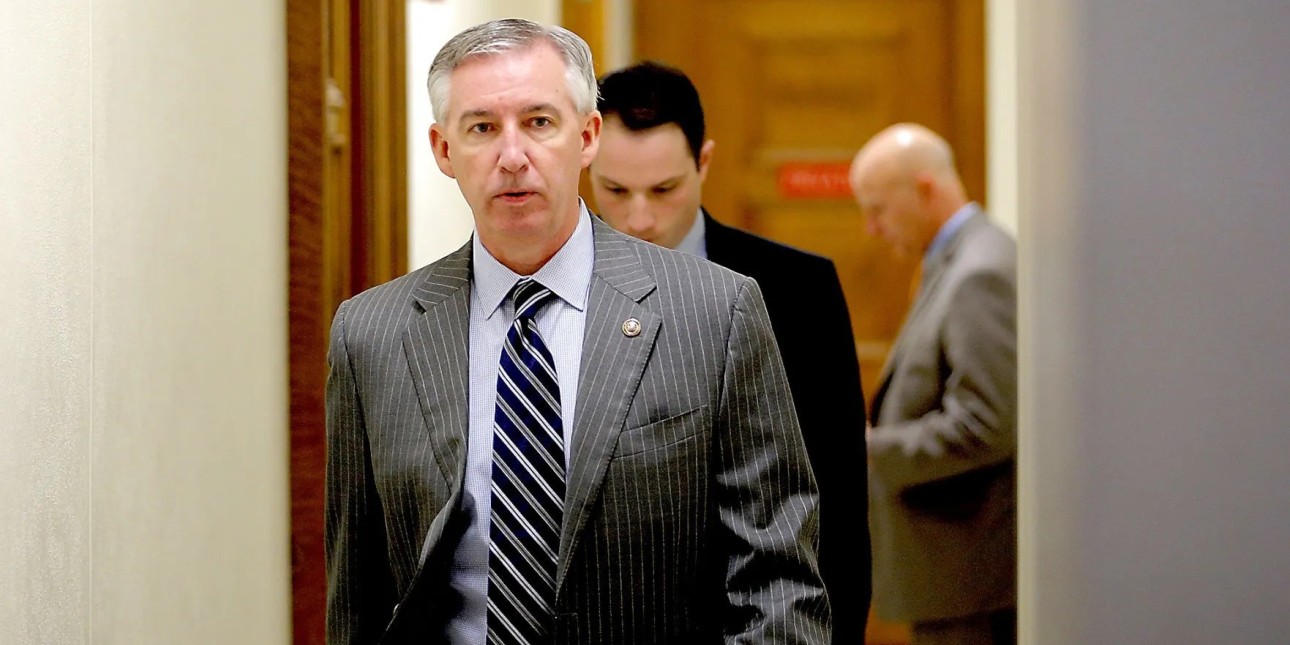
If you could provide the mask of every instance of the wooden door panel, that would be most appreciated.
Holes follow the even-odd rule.
[[[671,52],[667,57],[691,74],[704,97],[711,137],[717,141],[717,154],[705,190],[705,202],[717,217],[736,225],[835,259],[848,296],[867,393],[871,395],[886,351],[898,330],[907,302],[914,259],[899,259],[867,234],[854,204],[847,197],[807,200],[785,198],[777,193],[775,177],[784,162],[810,161],[846,164],[857,149],[882,127],[901,120],[919,121],[941,132],[952,133],[955,95],[952,37],[954,3],[943,0],[856,1],[816,0],[721,0],[703,3],[694,16],[704,26],[702,39],[688,46],[691,52]]]

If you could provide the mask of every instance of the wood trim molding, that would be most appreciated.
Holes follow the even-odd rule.
[[[956,82],[953,92],[953,132],[949,135],[960,157],[969,163],[959,163],[964,183],[970,197],[980,203],[988,203],[986,170],[988,166],[986,103],[986,35],[985,0],[955,0],[951,36],[953,44],[952,57]]]
[[[355,189],[354,204],[356,242],[353,266],[355,292],[387,281],[406,273],[408,259],[407,228],[408,222],[405,3],[379,0],[354,0],[357,19],[353,48],[355,69],[354,160]]]
[[[404,3],[366,0],[287,0],[289,248],[289,287],[290,487],[293,643],[299,645],[325,644],[325,603],[326,583],[323,537],[325,447],[325,391],[328,330],[333,313],[342,300],[363,289],[398,276],[407,271],[407,215]]]
[[[325,426],[323,396],[325,381],[327,312],[324,304],[324,190],[328,149],[326,95],[325,0],[287,0],[289,248],[289,340],[290,490],[293,642],[298,645],[324,644],[325,578],[322,531],[324,448],[319,430]]]

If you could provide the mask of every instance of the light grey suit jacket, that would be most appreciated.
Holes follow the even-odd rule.
[[[879,614],[889,619],[917,621],[958,617],[1015,606],[1015,556],[1016,355],[1015,242],[979,212],[968,219],[943,248],[925,260],[922,286],[886,363],[872,409],[875,426],[867,442],[870,459],[870,523],[874,553],[874,601]]]
[[[816,567],[817,495],[762,296],[755,282],[705,261],[632,239],[594,220],[595,260],[588,307],[557,574],[555,643],[827,643],[831,614]],[[457,609],[446,579],[467,512],[461,496],[468,431],[468,347],[470,244],[438,262],[342,303],[332,325],[327,394],[327,498],[328,640],[332,643],[441,643],[444,623]],[[628,318],[639,319],[644,330],[630,338],[621,328]]]

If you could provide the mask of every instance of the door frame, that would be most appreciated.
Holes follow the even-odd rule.
[[[404,3],[369,0],[287,0],[288,136],[288,229],[289,429],[293,644],[304,645],[325,644],[326,578],[324,555],[325,390],[327,339],[331,316],[341,300],[367,287],[393,278],[407,271],[407,190]]]

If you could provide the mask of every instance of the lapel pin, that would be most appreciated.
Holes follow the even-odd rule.
[[[630,318],[622,323],[622,331],[626,337],[636,337],[641,333],[642,329],[640,321],[635,318]]]

